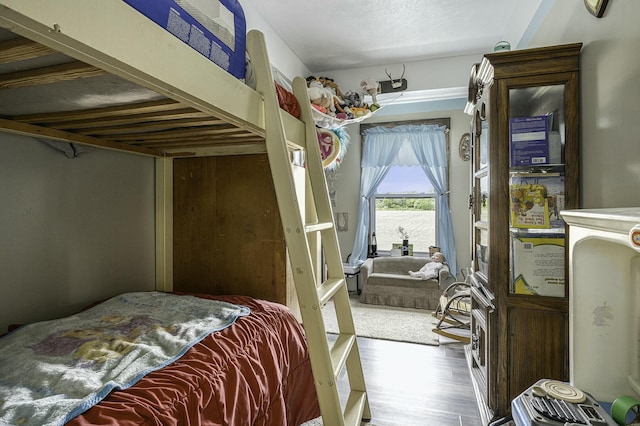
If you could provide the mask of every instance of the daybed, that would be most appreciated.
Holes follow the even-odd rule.
[[[292,314],[282,305],[242,296],[221,297],[202,295],[198,297],[157,292],[122,294],[72,317],[27,325],[0,339],[0,424],[41,425],[74,425],[221,425],[298,425],[320,415],[303,330]]]
[[[437,278],[424,280],[420,278],[411,276],[409,272],[417,272],[432,260],[427,257],[401,256],[397,257],[379,257],[366,259],[360,270],[363,285],[360,299],[362,303],[432,310],[437,308],[441,294],[451,279],[448,266],[444,263],[439,270]]]

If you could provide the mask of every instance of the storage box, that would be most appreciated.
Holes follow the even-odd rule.
[[[542,236],[529,234],[524,236],[512,234],[511,238],[512,248],[511,266],[512,270],[512,293],[521,294],[556,297],[565,297],[565,237],[553,236]]]
[[[515,176],[511,178],[510,191],[511,226],[518,228],[559,228],[564,227],[564,222],[558,213],[564,209],[565,201],[565,178],[561,175],[552,176],[545,174],[534,176],[530,175],[524,176]]]
[[[400,243],[392,243],[392,252],[395,250],[399,250],[401,254],[404,246]],[[407,248],[408,250],[408,254],[409,256],[413,256],[413,244],[408,244]]]
[[[123,0],[128,4],[185,43],[234,76],[241,79],[245,77],[246,63],[246,24],[244,15],[241,5],[235,0]]]
[[[510,119],[510,145],[511,167],[548,164],[552,161],[550,160],[549,139],[549,116],[533,116],[531,117],[519,117]]]

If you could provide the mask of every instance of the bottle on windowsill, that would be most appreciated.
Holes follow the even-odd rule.
[[[409,240],[407,239],[403,239],[402,248],[402,256],[408,256],[409,254]]]
[[[376,256],[377,254],[377,241],[376,237],[375,232],[372,233],[371,242],[371,254],[372,256]]]

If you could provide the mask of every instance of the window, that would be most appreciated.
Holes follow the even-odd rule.
[[[370,208],[372,229],[375,229],[377,242],[377,252],[382,253],[390,252],[393,243],[401,243],[403,238],[398,229],[401,226],[409,237],[409,244],[412,244],[414,253],[427,253],[429,246],[437,245],[436,193],[433,186],[420,166],[393,166],[378,187],[375,196],[370,199]]]
[[[361,203],[358,212],[358,226],[355,234],[351,260],[353,264],[364,262],[370,253],[370,247],[368,243],[373,232],[377,232],[377,251],[387,256],[393,244],[401,244],[402,236],[397,231],[403,213],[399,210],[390,211],[392,226],[382,225],[382,212],[385,205],[382,200],[377,208],[376,201],[385,199],[403,198],[405,207],[417,202],[426,205],[430,201],[438,201],[433,203],[435,210],[430,219],[417,220],[426,224],[431,224],[438,229],[429,236],[426,229],[410,229],[412,226],[406,226],[410,246],[415,244],[414,252],[419,255],[426,253],[431,245],[437,245],[447,258],[452,271],[457,271],[455,248],[450,210],[448,206],[448,176],[449,150],[448,132],[450,118],[364,124],[359,125],[362,134],[361,183],[360,197],[367,199],[370,203]],[[391,168],[416,167],[406,171],[413,171],[414,175],[398,180],[404,186],[391,190],[380,187],[383,181],[392,182],[396,171],[389,174]],[[428,185],[426,189],[410,189],[408,183],[424,182]],[[430,209],[421,213],[426,217]],[[378,212],[380,217],[376,223]]]

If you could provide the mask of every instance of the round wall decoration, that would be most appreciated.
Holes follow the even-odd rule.
[[[585,6],[590,13],[598,18],[602,18],[608,3],[608,0],[584,0]]]
[[[321,157],[324,169],[333,164],[338,159],[341,149],[341,144],[337,135],[333,132],[331,130],[318,128],[317,131]]]
[[[471,155],[470,151],[471,145],[471,137],[470,133],[465,133],[461,138],[459,144],[459,153],[460,157],[463,161],[467,161],[470,160]]]
[[[476,80],[478,64],[474,64],[471,69],[471,70],[468,82],[468,97],[467,102],[471,104],[475,104],[477,100],[478,88]]]

